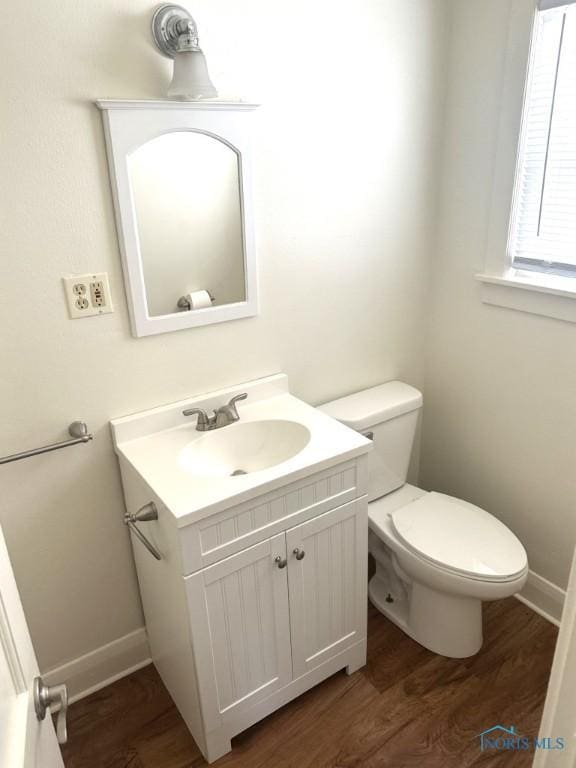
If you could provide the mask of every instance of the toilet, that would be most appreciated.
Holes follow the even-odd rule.
[[[373,440],[374,448],[369,459],[369,550],[375,559],[376,571],[369,583],[369,597],[374,606],[413,639],[433,652],[447,657],[462,658],[474,655],[482,646],[482,602],[511,596],[520,591],[528,577],[527,553],[520,541],[507,527],[488,512],[470,503],[442,493],[429,492],[405,483],[420,410],[422,406],[422,395],[416,388],[398,381],[392,381],[325,404],[320,410]]]

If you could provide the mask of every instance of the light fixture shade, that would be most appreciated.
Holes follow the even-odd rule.
[[[205,57],[202,51],[198,50],[181,51],[174,54],[174,71],[172,81],[168,90],[168,96],[172,98],[186,99],[190,100],[216,97],[218,94],[210,78]]]

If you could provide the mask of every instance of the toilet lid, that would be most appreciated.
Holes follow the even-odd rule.
[[[431,492],[392,513],[391,518],[395,532],[406,546],[424,558],[452,571],[474,578],[490,581],[506,581],[521,573],[527,566],[527,557],[523,545],[506,526],[486,511],[469,503],[444,494]]]

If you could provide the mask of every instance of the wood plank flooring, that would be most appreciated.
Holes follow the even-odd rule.
[[[528,736],[537,735],[556,639],[557,629],[512,598],[485,605],[485,644],[478,656],[465,660],[449,660],[430,653],[404,635],[373,608],[369,609],[368,666],[349,677],[340,672],[235,738],[232,752],[214,764],[219,768],[405,768],[420,766],[427,768],[455,768],[484,767],[529,768],[533,755],[527,752],[482,753],[476,735],[495,724],[515,725],[518,733]],[[66,768],[196,768],[206,764],[152,665],[71,706],[69,714],[69,743],[63,749]]]

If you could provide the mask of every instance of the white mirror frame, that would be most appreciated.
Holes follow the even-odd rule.
[[[110,175],[125,284],[133,335],[140,337],[258,315],[257,276],[253,216],[251,155],[251,118],[250,113],[259,105],[240,103],[208,102],[97,100],[97,107],[102,110]],[[243,238],[245,281],[245,301],[165,315],[150,316],[148,312],[143,266],[141,257],[135,210],[128,169],[128,159],[131,153],[145,143],[163,134],[182,130],[204,133],[227,143],[238,155]]]

